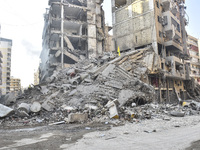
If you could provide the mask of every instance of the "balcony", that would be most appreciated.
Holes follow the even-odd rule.
[[[165,41],[165,45],[167,50],[179,51],[183,51],[183,47],[182,47],[180,42],[173,40],[168,40],[170,41]]]
[[[166,65],[168,68],[168,73],[167,71],[165,75],[168,77],[180,79],[185,79],[186,75],[185,76],[184,62],[183,64],[182,60],[175,56],[168,56],[170,57],[166,57]]]
[[[57,2],[61,2],[61,0],[49,0],[48,4],[51,5],[53,3]]]
[[[168,12],[164,12],[163,15],[166,19],[165,20],[166,24],[165,22],[164,30],[167,32],[168,31],[172,31],[173,29],[175,33],[180,37],[181,37],[180,28],[180,23],[179,19],[176,19],[178,18],[174,16],[171,11],[166,11]]]
[[[77,0],[67,0],[68,3],[73,4],[80,6],[85,6],[86,8],[87,4],[87,0],[81,0],[83,1]],[[49,5],[53,4],[51,3],[61,2],[61,0],[49,0]],[[65,3],[65,2],[64,1],[64,3]]]
[[[163,4],[163,9],[165,10],[169,10],[170,8],[170,1],[172,0],[161,0],[162,6]]]

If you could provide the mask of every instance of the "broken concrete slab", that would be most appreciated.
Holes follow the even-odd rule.
[[[76,94],[77,92],[77,90],[75,89],[71,91],[68,96],[72,96]]]
[[[41,86],[41,90],[39,90],[43,93],[41,94],[48,94],[49,90],[49,88],[48,90],[46,86]]]
[[[87,109],[93,110],[97,110],[99,108],[97,106],[90,104],[86,104],[85,107]]]
[[[130,99],[130,98],[134,96],[134,94],[135,94],[133,90],[132,90],[126,89],[128,90],[121,90],[119,94],[119,99],[118,99],[121,107],[122,106]]]
[[[3,103],[4,101],[3,105],[4,104],[7,106],[14,104],[16,101],[16,97],[14,92],[13,92],[6,94],[3,98]]]
[[[42,104],[42,108],[46,110],[47,111],[53,111],[55,107],[55,105],[52,101],[48,100],[47,100]]]
[[[105,85],[115,88],[120,89],[124,88],[123,87],[123,83],[113,80],[105,82]]]
[[[75,108],[70,106],[64,105],[62,105],[61,108],[62,111],[65,111],[70,112],[75,110]]]
[[[6,117],[15,112],[14,111],[14,110],[4,105],[0,104],[0,118]]]
[[[119,119],[119,116],[117,108],[118,101],[116,100],[112,101],[110,101],[104,106],[108,108],[109,108],[109,117],[115,119]]]
[[[28,115],[30,112],[30,106],[32,105],[25,103],[21,103],[18,107],[18,111],[23,111],[27,113]]]
[[[185,115],[185,113],[183,112],[175,111],[171,111],[170,114],[171,116],[180,117],[184,117]]]
[[[31,112],[37,113],[38,112],[41,110],[41,104],[40,103],[35,101],[31,106],[30,108]]]
[[[110,64],[103,70],[102,75],[106,77],[112,72],[113,72],[113,71],[115,67],[115,65],[114,64]]]
[[[68,120],[70,123],[77,122],[84,122],[88,120],[88,114],[86,113],[71,113],[70,115],[69,113]]]

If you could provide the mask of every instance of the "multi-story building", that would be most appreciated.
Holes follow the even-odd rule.
[[[34,74],[34,85],[38,85],[39,83],[39,68]]]
[[[148,82],[155,87],[158,96],[157,99],[159,101],[166,101],[170,102],[182,98],[183,100],[186,96],[184,81],[190,77],[187,72],[189,68],[186,63],[184,59],[189,59],[189,53],[187,47],[187,34],[185,28],[187,21],[185,17],[185,5],[184,7],[185,0],[112,0],[113,26],[114,40],[116,44],[115,47],[116,50],[119,45],[121,52],[125,51],[137,49],[151,45],[156,53],[159,57],[160,61],[160,69],[156,72],[151,71],[148,76],[149,76]]]
[[[40,69],[40,82],[44,81],[46,77],[52,75],[54,70],[58,67],[67,67],[74,63],[78,61],[81,56],[88,58],[95,57],[102,53],[105,49],[105,34],[104,26],[105,28],[104,16],[104,12],[101,5],[103,2],[103,0],[49,0],[49,4],[50,8],[46,10],[46,12],[44,15],[44,23],[45,21],[43,32],[43,49],[40,56],[41,60]]]
[[[2,95],[5,95],[10,92],[10,80],[11,64],[11,54],[12,44],[12,40],[3,38],[0,38],[0,50],[3,56],[2,61],[2,83],[0,84],[0,88],[2,91]]]
[[[10,80],[10,92],[15,92],[16,94],[21,91],[21,80],[17,78],[11,77]]]
[[[190,67],[190,77],[196,79],[194,80],[200,84],[200,58],[198,44],[198,39],[190,35],[189,34],[187,42],[190,55],[190,61],[189,59],[188,63]]]
[[[0,52],[0,86],[2,83],[2,60],[3,56],[1,50]],[[0,98],[2,95],[2,89],[0,87]]]

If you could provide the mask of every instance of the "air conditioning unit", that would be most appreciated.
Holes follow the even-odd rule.
[[[161,19],[162,25],[164,26],[168,24],[167,16],[162,16]]]
[[[163,32],[163,37],[166,38],[167,37],[166,32]]]

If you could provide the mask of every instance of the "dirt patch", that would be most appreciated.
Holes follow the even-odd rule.
[[[189,147],[184,150],[199,150],[200,148],[200,139],[199,141],[193,142],[190,147]]]
[[[67,124],[69,125],[49,126],[43,126],[28,128],[14,128],[10,129],[0,130],[1,133],[0,138],[0,150],[9,149],[21,150],[25,150],[42,149],[55,150],[59,149],[60,145],[65,144],[69,144],[77,142],[78,139],[82,138],[84,134],[91,132],[98,131],[104,131],[110,129],[110,125],[100,124]]]

